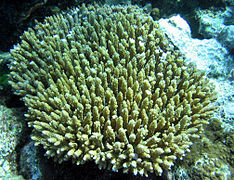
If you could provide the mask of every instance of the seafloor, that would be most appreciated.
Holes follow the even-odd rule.
[[[143,8],[145,12],[150,14],[160,25],[174,45],[183,53],[188,62],[193,62],[198,68],[206,72],[206,75],[216,87],[218,94],[218,98],[216,104],[218,108],[208,125],[204,127],[205,131],[200,140],[195,142],[191,148],[191,150],[182,160],[178,160],[173,168],[169,171],[164,172],[163,176],[159,177],[152,176],[148,178],[104,170],[100,170],[92,162],[78,167],[68,162],[60,164],[60,165],[43,156],[44,150],[40,147],[35,147],[30,138],[31,129],[27,127],[24,116],[26,109],[19,96],[14,95],[8,81],[8,76],[9,72],[8,65],[12,59],[9,52],[13,45],[18,43],[23,32],[34,25],[36,20],[41,21],[47,16],[52,15],[83,3],[89,4],[95,2],[91,0],[89,1],[75,0],[76,1],[44,0],[14,1],[2,0],[0,4],[0,179],[94,179],[108,180],[117,179],[154,179],[207,180],[212,179],[229,180],[233,179],[234,156],[233,152],[234,148],[234,120],[234,58],[234,20],[233,16],[234,4],[232,0],[139,0],[105,0],[95,1],[96,3],[114,5],[120,4],[124,5],[133,4]],[[197,58],[194,58],[193,52],[196,52]]]

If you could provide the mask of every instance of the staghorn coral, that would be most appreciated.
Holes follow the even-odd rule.
[[[107,168],[117,172],[120,168],[124,171],[147,176],[150,172],[160,176],[164,169],[170,169],[176,159],[181,159],[189,149],[192,144],[192,139],[198,138],[203,126],[215,108],[208,104],[216,99],[213,86],[209,85],[208,80],[204,78],[204,74],[192,66],[185,65],[183,57],[173,48],[159,29],[159,25],[147,14],[143,13],[141,9],[135,6],[89,6],[82,6],[65,13],[45,18],[45,23],[38,23],[33,29],[29,28],[21,37],[22,41],[10,52],[15,59],[11,64],[11,84],[16,94],[21,95],[28,109],[26,116],[29,124],[33,129],[32,138],[36,145],[42,144],[46,151],[46,155],[60,162],[72,159],[74,163],[81,164],[93,159],[100,168]]]

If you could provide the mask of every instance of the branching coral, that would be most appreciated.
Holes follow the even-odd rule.
[[[30,127],[34,128],[32,137],[36,145],[42,144],[48,156],[60,162],[72,159],[77,165],[93,159],[100,168],[107,168],[117,172],[120,168],[125,172],[131,172],[147,176],[149,172],[161,175],[164,169],[169,169],[177,158],[181,159],[189,149],[193,138],[198,138],[203,126],[214,110],[209,104],[215,100],[214,89],[203,76],[205,75],[192,66],[185,65],[183,58],[168,42],[164,35],[159,29],[159,25],[148,15],[143,13],[141,9],[135,6],[106,6],[102,7],[92,6],[87,7],[83,6],[65,13],[46,18],[44,23],[39,23],[34,27],[25,32],[21,38],[22,42],[11,51],[15,59],[11,64],[11,84],[17,95],[21,95],[28,109],[26,116]]]

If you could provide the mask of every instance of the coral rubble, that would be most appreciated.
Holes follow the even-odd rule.
[[[22,121],[23,117],[19,115],[21,114],[15,112],[15,110],[10,109],[2,105],[0,105],[0,179],[4,178],[7,179],[11,177],[16,177],[18,172],[17,171],[17,158],[16,147],[18,143],[21,136],[21,132],[23,128],[24,124]],[[22,178],[19,175],[18,179]]]

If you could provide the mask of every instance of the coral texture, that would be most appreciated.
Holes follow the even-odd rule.
[[[10,109],[2,105],[0,105],[0,179],[13,179],[17,174],[17,154],[15,150],[21,136],[22,130],[24,126],[23,119],[23,114],[20,113],[20,109]]]
[[[26,115],[29,126],[34,127],[32,137],[36,145],[42,144],[48,156],[60,162],[72,159],[74,163],[81,164],[93,159],[100,168],[107,168],[117,172],[121,168],[124,172],[130,172],[147,176],[149,172],[161,175],[164,169],[170,169],[176,159],[181,159],[189,149],[193,138],[198,138],[203,126],[215,108],[209,105],[215,98],[214,88],[208,83],[203,74],[192,66],[186,66],[183,57],[169,43],[159,28],[158,24],[148,15],[143,13],[141,9],[135,6],[105,6],[101,7],[95,6],[82,6],[63,14],[59,14],[46,18],[44,23],[38,23],[33,29],[29,28],[21,37],[22,42],[13,48],[11,53],[15,59],[11,64],[11,84],[17,94],[22,96],[28,110]]]

